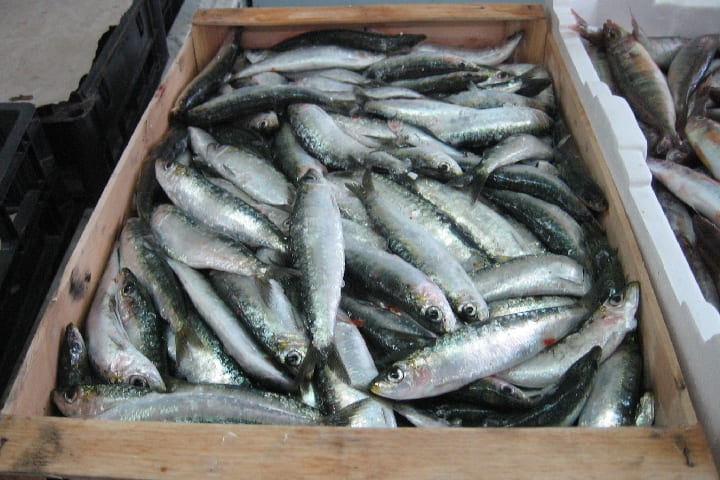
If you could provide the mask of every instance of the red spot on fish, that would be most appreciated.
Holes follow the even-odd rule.
[[[550,337],[552,338],[547,338],[543,340],[543,343],[545,347],[548,347],[556,343],[557,340],[558,339]]]
[[[364,324],[364,320],[359,318],[348,317],[349,322],[358,327],[362,327]]]
[[[386,305],[386,309],[391,312],[397,314],[401,314],[402,312],[402,310],[392,305]]]
[[[165,84],[160,84],[162,85],[159,85],[155,92],[154,96],[158,98],[163,96],[164,93],[166,88]]]
[[[235,313],[237,316],[241,316],[242,315],[242,311],[240,309],[236,309]]]

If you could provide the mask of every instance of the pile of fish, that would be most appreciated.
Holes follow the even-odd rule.
[[[61,347],[54,403],[64,415],[110,419],[366,426],[370,427],[421,426],[603,425],[653,424],[652,394],[641,395],[641,357],[637,334],[638,282],[628,282],[599,222],[607,207],[605,197],[584,169],[576,145],[557,114],[550,77],[542,66],[506,63],[523,37],[521,31],[495,47],[480,50],[452,49],[425,43],[423,35],[390,35],[350,30],[319,30],[292,37],[265,51],[241,51],[240,32],[231,32],[215,57],[181,93],[172,112],[173,126],[150,153],[135,190],[136,215],[128,219],[111,254],[81,332],[68,324]]]
[[[608,84],[613,92],[626,98],[636,117],[647,140],[648,150],[647,164],[653,176],[653,188],[706,300],[720,310],[720,265],[717,260],[720,250],[720,62],[718,57],[719,35],[704,35],[693,38],[674,37],[648,37],[632,17],[633,32],[628,32],[611,20],[606,21],[602,27],[592,26],[573,11],[577,21],[575,28],[586,40],[585,46],[601,79]]]

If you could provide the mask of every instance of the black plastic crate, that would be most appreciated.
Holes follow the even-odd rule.
[[[71,93],[68,101],[44,106],[38,109],[47,136],[52,146],[57,161],[66,176],[79,181],[71,185],[80,185],[72,193],[86,198],[89,204],[97,200],[158,84],[168,57],[163,13],[157,0],[135,0],[118,25],[114,27],[102,38],[90,72],[82,78],[78,89]]]
[[[160,0],[161,8],[163,16],[164,24],[166,32],[169,31],[179,11],[183,4],[183,0]]]
[[[4,390],[33,330],[36,318],[82,211],[82,207],[70,197],[60,181],[53,154],[45,138],[43,129],[33,104],[0,104],[0,360],[0,393]]]

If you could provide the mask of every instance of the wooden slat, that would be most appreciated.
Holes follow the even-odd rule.
[[[714,478],[716,474],[700,426],[656,430],[646,428],[594,429],[527,428],[519,429],[355,429],[324,427],[305,427],[165,424],[152,422],[76,421],[56,417],[30,418],[17,417],[0,417],[0,431],[6,440],[0,451],[0,471],[16,474],[43,473],[72,478],[194,479],[199,478],[235,479],[240,478],[382,478],[405,479],[448,478],[558,478],[564,476],[579,478],[632,478],[675,479]]]
[[[297,24],[338,26],[359,25],[378,22],[387,24],[398,23],[410,23],[467,22],[532,20],[545,17],[544,7],[539,4],[487,4],[470,3],[466,4],[422,4],[318,7],[310,8],[297,7],[199,10],[192,21],[194,25],[222,26],[233,25],[251,25],[258,27],[292,26]]]

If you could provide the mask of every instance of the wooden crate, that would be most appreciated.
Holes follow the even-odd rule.
[[[551,35],[544,7],[536,4],[488,4],[416,5],[200,10],[194,18],[192,32],[154,96],[108,184],[64,272],[58,288],[43,317],[0,416],[0,475],[87,478],[311,478],[326,477],[363,478],[417,478],[598,477],[718,478],[703,430],[696,418],[665,324],[637,243],[600,150],[569,74]],[[639,314],[647,386],[653,388],[658,400],[656,428],[627,427],[610,429],[581,428],[445,429],[352,429],[341,427],[303,427],[102,421],[51,417],[50,393],[54,387],[58,349],[62,331],[69,321],[82,324],[113,242],[131,211],[133,187],[149,148],[167,130],[167,112],[181,89],[212,56],[229,28],[238,24],[244,27],[243,41],[245,47],[262,47],[305,30],[329,26],[370,27],[389,33],[422,32],[433,42],[477,47],[495,43],[521,29],[527,32],[516,54],[519,61],[544,62],[552,73],[560,103],[592,176],[603,188],[611,205],[603,221],[612,244],[617,247],[628,278],[640,281],[642,294]]]

